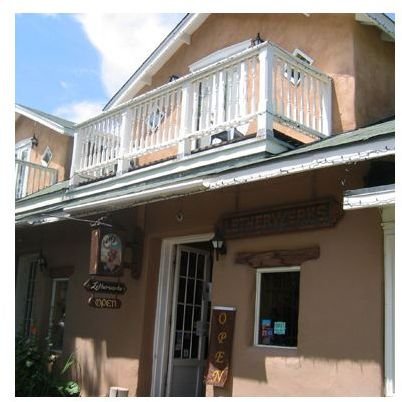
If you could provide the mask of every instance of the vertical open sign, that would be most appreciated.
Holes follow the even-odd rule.
[[[205,384],[212,385],[218,387],[224,387],[228,377],[230,364],[233,340],[235,317],[236,309],[231,307],[213,307],[211,321],[211,331],[208,362],[208,370],[205,377]]]

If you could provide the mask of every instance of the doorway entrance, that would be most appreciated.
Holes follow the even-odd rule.
[[[162,248],[155,327],[154,348],[154,360],[151,396],[187,396],[192,397],[205,395],[205,386],[203,380],[207,354],[210,312],[211,308],[210,296],[211,292],[212,267],[211,248],[209,240],[213,237],[213,233],[201,236],[193,236],[180,239],[174,239],[163,241]]]

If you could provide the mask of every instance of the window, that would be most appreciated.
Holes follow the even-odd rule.
[[[165,115],[159,108],[157,108],[149,114],[147,122],[148,128],[153,132],[157,130],[162,122],[163,119]]]
[[[299,49],[296,48],[293,52],[294,56],[299,59],[303,62],[309,65],[312,65],[314,61],[311,57],[306,54]],[[290,79],[291,83],[297,86],[300,84],[301,77],[301,73],[293,68],[291,68]],[[287,79],[288,77],[288,68],[286,65],[284,74]]]
[[[62,278],[53,279],[51,305],[49,321],[49,331],[50,349],[54,351],[62,351],[63,347],[63,342],[64,332],[66,313],[66,307],[68,283],[68,279]]]
[[[49,147],[47,146],[45,151],[42,156],[41,163],[44,166],[48,166],[52,158],[52,153]]]
[[[267,345],[281,347],[297,347],[298,322],[299,302],[299,291],[300,267],[282,267],[280,268],[265,268],[257,270],[256,285],[255,335],[254,340],[255,345]]]

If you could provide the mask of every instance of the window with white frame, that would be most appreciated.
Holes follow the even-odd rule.
[[[294,68],[290,68],[290,77],[288,73],[288,68],[286,65],[284,74],[286,78],[288,78],[295,86],[299,85],[301,79],[301,75],[300,71],[296,71]],[[303,62],[309,65],[312,65],[314,61],[315,60],[302,51],[300,49],[296,48],[293,52],[292,54],[297,58]]]
[[[68,284],[68,278],[57,278],[53,279],[52,290],[52,295],[50,312],[49,321],[49,332],[48,336],[50,341],[50,349],[54,351],[62,351],[63,347],[64,330],[65,326],[66,312],[66,308]]]
[[[52,153],[51,149],[47,146],[42,156],[41,161],[42,166],[48,166],[52,158]]]
[[[254,345],[265,345],[279,347],[297,347],[299,304],[299,295],[300,267],[282,267],[278,268],[262,268],[257,270],[256,279],[256,293],[255,324]]]

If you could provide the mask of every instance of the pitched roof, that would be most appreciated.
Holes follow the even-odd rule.
[[[64,134],[73,135],[76,123],[70,121],[50,114],[44,112],[33,108],[18,104],[15,104],[15,112],[38,122],[45,125],[54,130]]]

